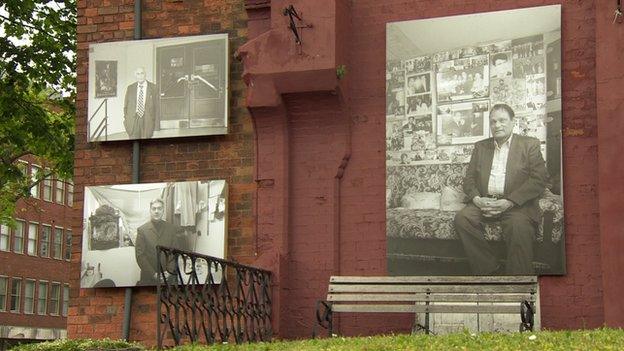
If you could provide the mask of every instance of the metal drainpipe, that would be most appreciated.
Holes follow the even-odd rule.
[[[124,313],[123,328],[123,337],[126,341],[130,341],[130,328],[131,320],[132,298],[132,287],[127,287],[125,290]],[[132,162],[132,183],[135,184],[139,183],[140,161],[140,144],[138,140],[133,141]],[[134,40],[140,40],[142,35],[142,0],[135,0],[134,13]]]

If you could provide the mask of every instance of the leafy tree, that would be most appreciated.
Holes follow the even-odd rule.
[[[2,0],[0,4],[0,223],[11,223],[17,199],[30,196],[30,188],[47,176],[52,175],[61,179],[69,179],[73,171],[74,127],[75,105],[76,0]],[[46,170],[33,179],[23,173],[17,161],[26,154],[38,158]]]

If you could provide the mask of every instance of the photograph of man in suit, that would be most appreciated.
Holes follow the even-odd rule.
[[[540,151],[540,141],[535,138],[513,134],[515,112],[507,104],[497,104],[492,107],[489,117],[491,130],[493,137],[477,142],[474,148],[463,183],[463,189],[470,203],[455,215],[455,228],[461,239],[473,273],[480,275],[499,274],[518,275],[533,274],[533,244],[540,215],[538,205],[538,199],[545,190],[547,183],[547,173],[544,160]],[[501,225],[506,246],[506,257],[504,267],[499,265],[498,256],[485,238],[484,222],[498,221]]]
[[[158,128],[157,114],[158,94],[157,89],[155,84],[146,80],[146,73],[144,67],[138,67],[134,73],[137,81],[127,86],[124,103],[124,126],[128,134],[130,139],[142,139],[153,137],[154,130]]]
[[[137,229],[137,236],[135,248],[136,261],[141,270],[140,279],[137,285],[156,285],[158,280],[158,264],[156,247],[157,245],[180,249],[184,249],[185,240],[182,228],[171,223],[167,222],[162,219],[164,212],[164,201],[159,198],[150,201],[150,221],[144,224]]]

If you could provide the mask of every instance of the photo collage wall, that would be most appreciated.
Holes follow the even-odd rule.
[[[489,108],[495,104],[504,102],[513,108],[517,115],[515,132],[537,138],[544,142],[543,151],[545,158],[546,126],[547,118],[546,101],[561,98],[561,83],[560,73],[545,75],[548,64],[555,69],[550,73],[560,72],[558,58],[546,55],[547,48],[554,52],[553,45],[545,47],[543,34],[479,45],[464,47],[400,61],[388,62],[386,76],[387,102],[386,140],[388,165],[408,165],[433,163],[468,162],[474,142],[489,137]]]

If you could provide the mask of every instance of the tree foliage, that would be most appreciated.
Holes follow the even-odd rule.
[[[0,223],[10,223],[18,199],[30,196],[30,188],[46,176],[51,174],[60,179],[69,179],[73,171],[74,125],[75,105],[76,0],[3,0],[0,5]],[[48,170],[39,173],[37,179],[32,179],[19,168],[18,158],[31,155],[39,159],[39,163]]]

